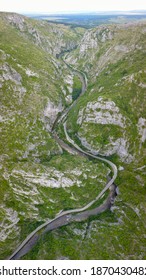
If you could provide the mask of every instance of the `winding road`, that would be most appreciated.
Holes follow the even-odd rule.
[[[76,104],[79,97],[85,93],[87,86],[87,79],[85,74],[70,66],[64,61],[68,67],[70,67],[74,73],[80,77],[82,84],[82,90],[80,96],[72,103],[70,107],[64,110],[61,115],[56,121],[53,127],[52,132],[53,137],[62,148],[75,155],[80,155],[96,159],[108,164],[113,172],[113,177],[108,179],[107,183],[103,190],[89,203],[81,208],[64,211],[60,213],[53,219],[47,221],[38,227],[31,233],[25,239],[15,251],[8,259],[10,260],[15,259],[19,259],[29,251],[36,243],[42,234],[68,224],[72,222],[76,221],[80,222],[87,219],[88,217],[99,214],[108,209],[110,209],[114,202],[115,198],[117,194],[117,187],[114,183],[117,176],[117,168],[115,164],[108,160],[99,156],[96,156],[88,152],[83,150],[72,140],[68,134],[67,129],[66,121],[68,113]],[[60,139],[55,131],[55,126],[60,123],[63,124],[65,136],[67,141],[71,146],[66,143],[61,139]],[[109,195],[102,205],[90,210],[86,210],[89,208],[100,198],[101,198],[108,189],[110,189]]]

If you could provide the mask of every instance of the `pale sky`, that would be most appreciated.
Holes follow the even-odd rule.
[[[0,0],[0,11],[14,12],[23,13],[46,13],[77,12],[77,11],[84,12],[108,11],[119,11],[140,10],[146,10],[146,0]]]

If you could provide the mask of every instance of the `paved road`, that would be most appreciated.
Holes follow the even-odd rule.
[[[117,194],[117,186],[113,183],[117,176],[117,168],[115,164],[110,161],[106,159],[92,154],[81,149],[69,136],[67,132],[66,125],[66,118],[68,113],[76,104],[77,100],[75,100],[70,107],[63,111],[62,115],[59,117],[55,123],[55,125],[59,124],[61,122],[63,123],[65,135],[67,140],[73,147],[71,147],[58,137],[55,131],[55,126],[54,126],[52,130],[52,134],[55,139],[62,148],[73,154],[78,155],[84,156],[96,159],[104,162],[110,166],[113,171],[113,177],[108,179],[107,183],[103,190],[92,201],[83,207],[75,209],[64,211],[60,213],[53,219],[48,221],[41,225],[37,228],[30,234],[26,238],[20,245],[16,250],[8,259],[10,260],[14,259],[18,259],[27,253],[36,243],[42,234],[68,224],[75,221],[81,222],[82,221],[93,215],[96,215],[110,208],[114,202],[115,198]],[[86,210],[90,207],[108,190],[106,189],[110,189],[109,195],[105,202],[101,205],[91,210]],[[81,72],[77,71],[76,69],[72,69],[80,78],[82,82],[82,90],[81,95],[83,95],[86,90],[87,86],[87,79],[85,75]]]
[[[111,208],[117,195],[117,186],[113,183],[110,188],[110,192],[106,200],[99,206],[93,209],[84,211],[85,212],[79,212],[76,214],[71,213],[71,211],[63,212],[59,215],[50,221],[48,221],[43,224],[33,231],[21,244],[17,249],[9,258],[9,260],[14,260],[19,259],[24,255],[31,250],[31,248],[35,245],[42,235],[53,230],[73,222],[79,222],[83,221],[87,219],[91,216],[95,216]],[[44,229],[43,231],[41,230]]]

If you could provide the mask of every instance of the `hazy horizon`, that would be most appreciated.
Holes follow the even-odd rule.
[[[145,11],[146,9],[146,1],[144,0],[125,0],[121,1],[113,0],[104,0],[100,1],[94,0],[69,0],[71,1],[65,0],[53,0],[53,2],[50,0],[35,0],[37,1],[31,0],[1,0],[0,9],[0,11],[9,12],[23,13],[28,14],[53,14],[86,13],[103,13],[120,12],[125,13],[123,12]]]
[[[54,12],[27,12],[23,11],[23,13],[30,14],[39,14],[46,15],[47,14],[52,15],[56,15],[54,14],[60,15],[65,14],[63,15],[72,14],[91,14],[95,15],[102,14],[116,14],[120,13],[127,14],[139,14],[146,13],[146,10],[129,10],[125,11],[121,10],[114,11],[110,10],[112,11],[104,10],[106,11],[70,11]]]
[[[67,15],[116,15],[120,14],[125,15],[139,15],[146,14],[146,10],[129,10],[125,11],[121,10],[113,11],[94,11],[72,11],[52,12],[37,12],[33,11],[29,12],[25,11],[17,12],[19,11],[1,11],[0,9],[0,12],[12,13],[16,13],[28,16],[30,15],[35,16],[39,15],[41,16],[46,15],[51,16],[58,15],[56,16]]]

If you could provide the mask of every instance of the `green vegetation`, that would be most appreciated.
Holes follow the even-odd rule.
[[[46,20],[46,21],[59,24],[61,23],[64,25],[71,25],[71,28],[75,28],[78,26],[83,27],[88,29],[100,25],[98,26],[105,24],[114,23],[119,24],[132,22],[145,20],[146,15],[142,12],[138,11],[134,11],[133,15],[132,13],[126,15],[121,12],[122,13],[112,14],[105,14],[101,13],[95,14],[90,13],[88,14],[86,13],[76,14],[48,15],[44,15],[32,16],[35,18]]]
[[[73,101],[77,99],[79,96],[82,90],[82,84],[79,77],[78,76],[74,76],[73,85],[73,90],[72,97]]]
[[[93,149],[104,155],[113,149],[113,154],[107,157],[112,161],[120,168],[122,165],[122,170],[118,172],[118,177],[116,182],[120,190],[120,194],[117,199],[116,206],[113,215],[111,224],[108,216],[107,224],[101,214],[100,218],[100,222],[95,221],[95,226],[100,229],[92,235],[93,247],[90,242],[88,258],[94,258],[95,253],[99,259],[146,259],[144,251],[145,245],[144,236],[145,210],[145,196],[146,192],[145,177],[145,168],[146,164],[145,157],[146,153],[145,146],[146,142],[139,133],[140,127],[140,119],[146,119],[145,87],[146,83],[145,79],[146,63],[144,53],[146,38],[144,31],[145,29],[145,23],[138,25],[132,25],[124,28],[122,26],[116,30],[116,26],[99,27],[100,31],[96,36],[97,28],[91,31],[93,37],[97,38],[99,49],[97,47],[87,50],[81,55],[81,49],[86,42],[82,39],[83,44],[68,56],[69,61],[73,60],[78,56],[77,67],[88,75],[88,88],[86,94],[79,99],[75,107],[69,113],[67,124],[70,135],[80,145],[79,138],[84,138]],[[94,117],[99,115],[109,119],[118,119],[120,113],[123,119],[123,126],[117,125],[110,123],[105,124],[101,124],[98,117],[96,122]],[[118,115],[113,111],[109,109],[104,109],[104,105],[109,106],[110,102],[114,102],[115,106],[119,111]],[[123,152],[120,152],[120,145],[115,150],[115,144],[118,139],[124,139],[126,144],[122,146]],[[105,28],[112,35],[110,41],[108,38],[102,42],[105,32]],[[100,242],[95,248],[98,249],[97,255],[94,250],[94,238]],[[96,103],[100,104],[97,109],[93,109]],[[127,149],[127,156],[123,157]],[[92,53],[93,58],[89,54]],[[143,129],[146,127],[144,123]],[[79,122],[80,117],[82,121]],[[107,219],[107,212],[105,216]]]
[[[146,61],[145,56],[146,34],[146,24],[115,25],[101,26],[86,30],[80,27],[51,23],[29,19],[20,15],[1,13],[0,21],[1,75],[2,79],[0,83],[1,93],[1,105],[0,176],[1,229],[0,240],[0,259],[6,259],[25,238],[30,232],[45,221],[54,217],[59,211],[83,206],[93,199],[105,186],[107,174],[110,172],[109,167],[100,162],[92,161],[85,157],[72,155],[62,150],[52,136],[51,129],[56,118],[64,108],[68,106],[67,97],[72,95],[72,99],[78,101],[68,114],[67,127],[69,135],[83,148],[91,148],[106,156],[118,166],[119,170],[116,182],[120,192],[112,210],[80,223],[74,223],[43,235],[35,247],[22,259],[146,259],[145,246],[145,228],[146,218],[145,211],[146,207],[145,196],[146,192],[145,177],[146,164],[145,160],[146,148],[145,134],[146,104],[145,100],[146,78]],[[66,61],[87,74],[88,88],[84,95],[78,98],[81,92],[82,86],[80,79],[63,62],[57,55],[67,52]],[[57,132],[61,139],[65,138],[62,125],[58,125]],[[81,142],[83,137],[88,142],[88,147]],[[72,94],[67,88],[72,86]],[[73,77],[73,84],[68,82],[72,81],[69,77]],[[103,202],[104,196],[99,202]]]

